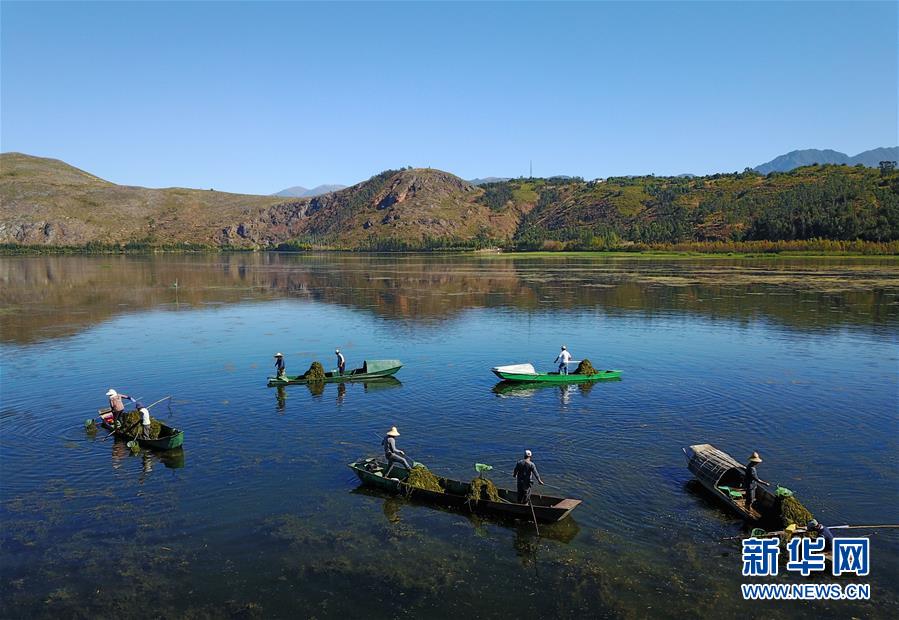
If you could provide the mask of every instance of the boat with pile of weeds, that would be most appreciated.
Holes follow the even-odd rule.
[[[476,478],[477,483],[472,488],[472,482],[466,482],[435,476],[418,464],[411,471],[395,466],[389,472],[386,464],[374,458],[367,458],[348,464],[364,485],[394,494],[403,494],[414,500],[488,516],[526,520],[530,521],[535,518],[541,523],[553,523],[564,519],[580,504],[582,500],[534,494],[530,495],[532,505],[517,503],[517,492],[494,487],[486,478]]]

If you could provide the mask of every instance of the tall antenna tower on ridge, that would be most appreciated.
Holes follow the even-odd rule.
[[[529,178],[533,178],[533,171],[532,160],[530,160],[529,163]]]

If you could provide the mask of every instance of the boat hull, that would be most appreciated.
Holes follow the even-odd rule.
[[[160,451],[173,450],[183,445],[184,431],[169,426],[160,422],[161,429],[160,432],[160,437],[156,439],[145,439],[137,437],[138,444],[142,447]],[[105,409],[98,412],[102,420],[101,427],[113,433],[112,419],[112,415],[109,409]],[[134,434],[128,434],[121,430],[114,430],[115,437],[130,440],[135,439]]]
[[[373,459],[368,459],[348,464],[364,485],[394,494],[402,494],[413,500],[488,516],[533,521],[534,517],[541,523],[553,523],[564,519],[580,504],[581,500],[561,498],[532,494],[533,514],[530,505],[515,503],[516,492],[504,489],[498,489],[500,495],[507,502],[494,502],[485,500],[471,501],[467,498],[469,483],[440,478],[447,492],[441,493],[422,489],[406,484],[403,480],[407,474],[406,470],[396,467],[392,470],[391,478],[384,478],[383,473],[386,469],[386,465]]]
[[[325,374],[325,378],[321,381],[311,383],[340,383],[345,382],[368,381],[380,379],[385,379],[391,377],[401,369],[402,365],[392,368],[386,369],[375,372],[357,372],[362,369],[357,369],[343,375],[336,374],[331,372]],[[307,384],[311,382],[307,380],[301,375],[296,376],[274,377],[272,376],[268,377],[268,387],[291,385]]]
[[[541,383],[553,383],[557,384],[578,383],[596,381],[620,379],[623,371],[617,370],[606,370],[599,373],[590,375],[547,373],[526,374],[516,373],[512,373],[493,369],[492,372],[502,380],[516,382]]]

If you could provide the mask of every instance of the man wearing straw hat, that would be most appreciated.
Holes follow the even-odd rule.
[[[390,472],[396,463],[408,470],[412,470],[412,466],[406,457],[405,452],[397,448],[395,438],[400,436],[396,426],[393,426],[386,434],[382,442],[388,467],[385,477],[388,477]]]
[[[756,466],[763,461],[757,452],[753,452],[745,468],[744,483],[746,510],[750,510],[755,498],[757,486],[760,483],[768,486],[770,483],[759,478],[756,471]]]
[[[285,376],[285,364],[283,358],[283,354],[279,352],[275,354],[275,366],[278,378]]]

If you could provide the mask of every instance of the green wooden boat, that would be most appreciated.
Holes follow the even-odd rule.
[[[335,383],[351,381],[361,381],[386,378],[390,377],[400,370],[402,363],[398,360],[365,360],[362,367],[348,371],[341,375],[336,370],[325,373],[324,383]],[[304,375],[293,376],[286,375],[282,376],[268,376],[268,387],[296,384],[308,384],[309,382]]]
[[[387,464],[372,458],[367,458],[348,464],[364,485],[394,494],[401,494],[413,500],[478,514],[530,521],[535,518],[542,523],[554,523],[566,518],[582,501],[577,499],[564,498],[535,494],[531,495],[532,505],[517,503],[517,492],[499,488],[498,492],[502,501],[496,502],[485,500],[470,501],[467,496],[471,483],[440,477],[439,483],[445,492],[436,492],[412,486],[405,482],[409,472],[401,467],[393,467],[390,478],[384,476],[388,469]]]
[[[540,373],[536,371],[533,365],[528,363],[493,367],[492,372],[501,379],[505,381],[539,383],[551,383],[562,384],[617,379],[621,378],[622,370],[603,370],[596,374],[587,375],[577,374],[561,374],[557,372]]]
[[[138,444],[142,447],[157,450],[173,450],[182,446],[185,432],[160,422],[160,436],[156,439],[144,439],[137,437]],[[98,411],[99,416],[102,420],[101,427],[111,432],[113,431],[111,410],[107,408]],[[130,440],[135,438],[133,433],[125,433],[123,428],[122,430],[115,430],[115,437]]]

